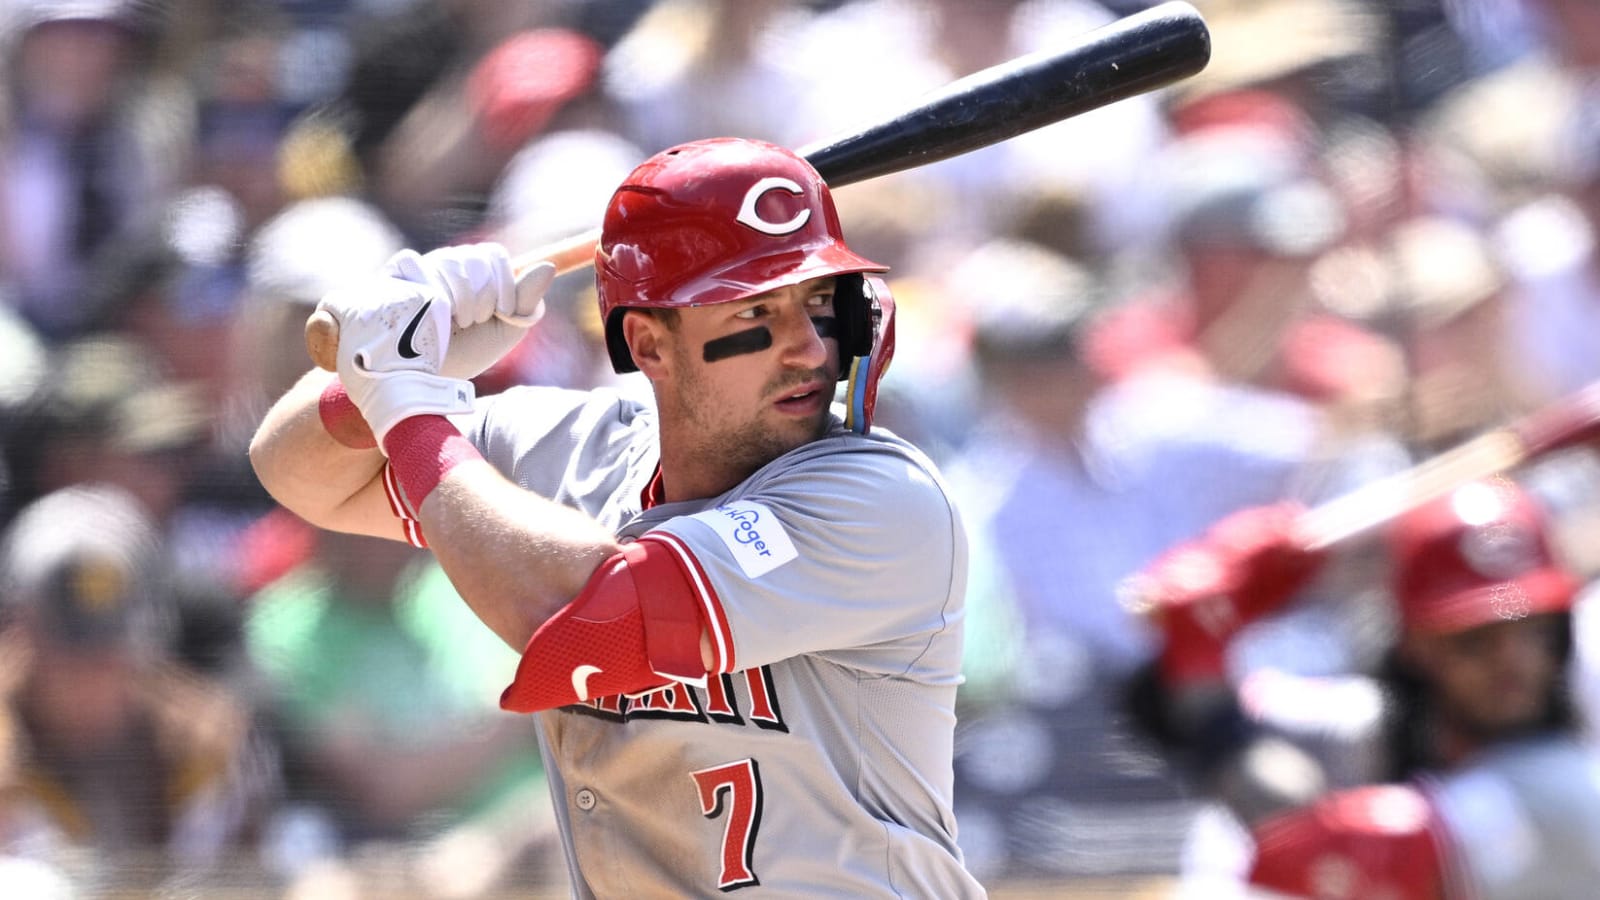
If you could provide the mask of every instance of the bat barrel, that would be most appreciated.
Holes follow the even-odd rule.
[[[1168,2],[1113,22],[1082,35],[1065,48],[1054,48],[1023,56],[954,81],[899,117],[852,134],[799,149],[830,186],[836,187],[940,161],[1136,95],[1164,87],[1199,72],[1210,60],[1210,35],[1202,16],[1187,2]]]

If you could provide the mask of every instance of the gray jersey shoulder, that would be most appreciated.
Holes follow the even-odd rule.
[[[1488,900],[1509,900],[1535,897],[1559,900],[1593,897],[1600,882],[1600,755],[1576,738],[1537,738],[1496,749],[1462,770],[1434,781],[1429,788],[1452,846],[1455,875],[1464,878],[1470,895]]]
[[[933,465],[916,449],[887,433],[867,437],[839,431],[775,460],[705,510],[652,524],[652,530],[671,534],[689,547],[727,616],[739,667],[759,665],[802,653],[818,653],[862,671],[939,681],[957,678],[960,646],[941,637],[955,637],[963,608],[968,548],[960,517]]]

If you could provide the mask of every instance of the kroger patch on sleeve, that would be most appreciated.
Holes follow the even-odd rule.
[[[798,554],[790,537],[773,511],[763,504],[749,501],[735,501],[690,517],[708,524],[725,544],[748,578],[757,578],[796,558]]]

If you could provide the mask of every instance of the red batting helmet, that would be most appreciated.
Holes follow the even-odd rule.
[[[1493,622],[1570,609],[1580,585],[1576,578],[1556,560],[1551,549],[1546,515],[1533,498],[1508,478],[1496,478],[1467,484],[1399,519],[1389,537],[1394,566],[1393,587],[1404,629],[1413,631],[1454,632]]]
[[[637,370],[619,323],[626,308],[680,308],[730,302],[825,275],[841,275],[835,295],[841,357],[865,357],[873,348],[875,306],[861,273],[886,271],[886,267],[855,254],[844,243],[837,214],[828,188],[811,164],[790,151],[766,142],[722,137],[683,144],[658,153],[636,168],[613,195],[605,215],[595,263],[600,313],[613,366],[619,374]]]

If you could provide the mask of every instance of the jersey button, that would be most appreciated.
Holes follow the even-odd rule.
[[[596,795],[592,790],[585,788],[576,792],[575,799],[575,803],[580,810],[589,811],[595,807],[596,803]]]

